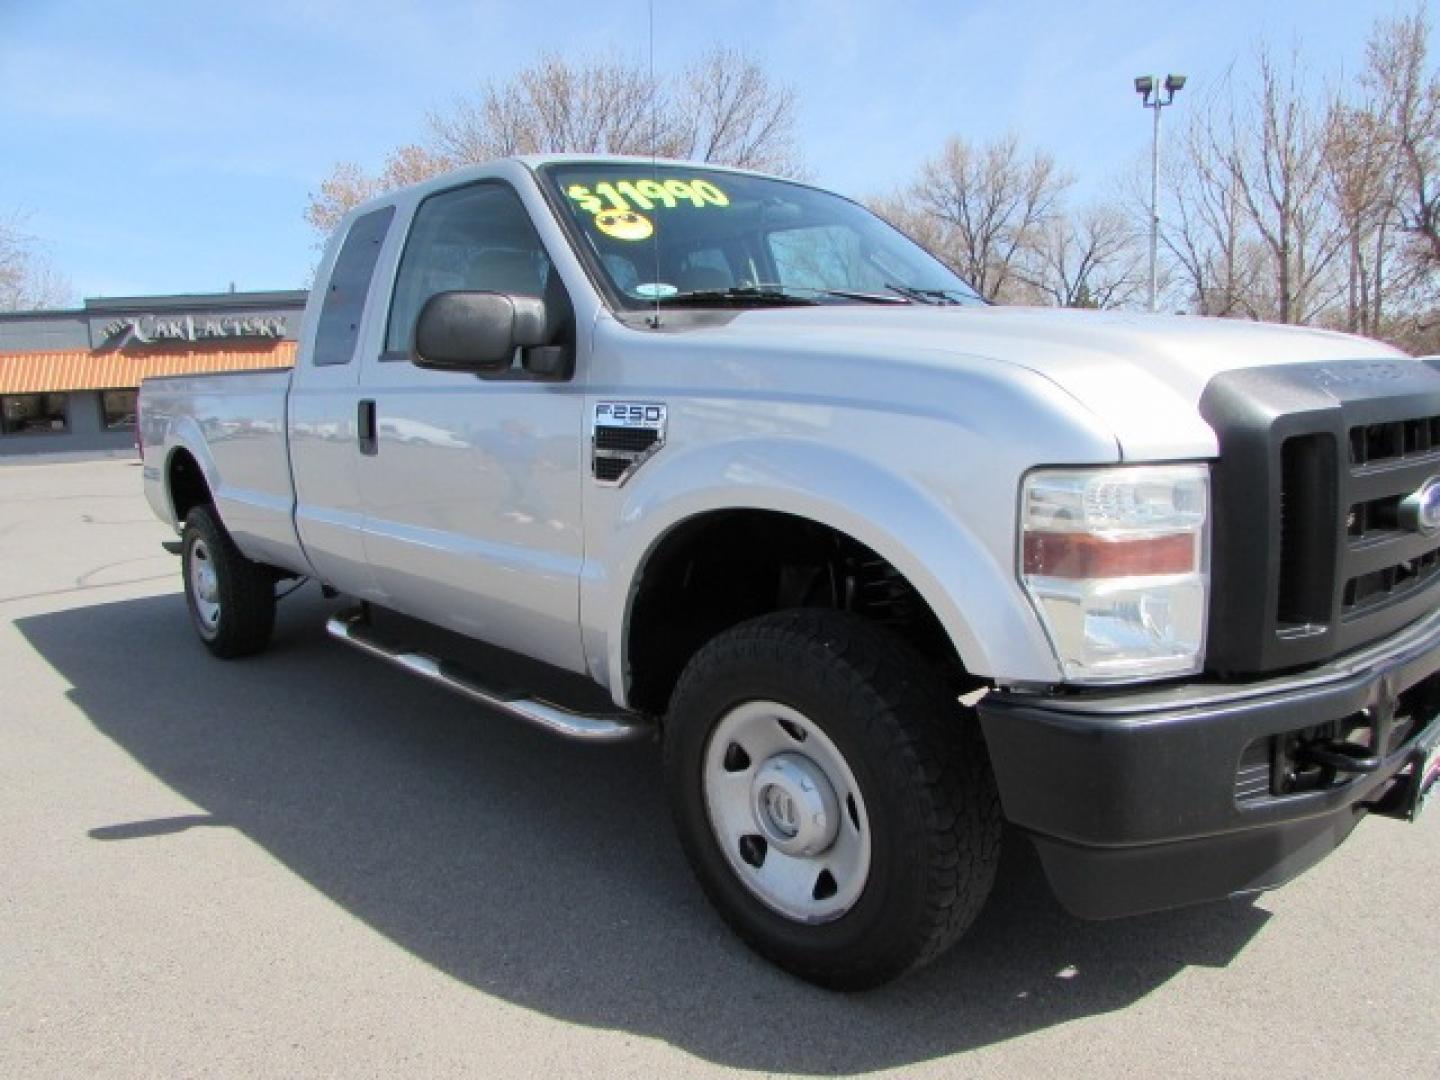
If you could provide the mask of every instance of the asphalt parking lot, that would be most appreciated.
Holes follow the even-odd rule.
[[[686,1076],[738,1071],[807,1075],[901,1072],[908,1076],[1440,1076],[1440,806],[1415,826],[1366,820],[1340,852],[1292,885],[1260,899],[1105,924],[1079,923],[1057,908],[1023,845],[1010,849],[996,896],[968,939],[940,962],[891,988],[852,998],[809,988],[752,957],[709,911],[680,856],[661,798],[656,747],[599,748],[567,744],[484,712],[330,641],[322,631],[327,604],[310,585],[282,605],[275,646],[263,656],[234,664],[212,661],[191,635],[174,560],[158,548],[168,532],[149,515],[133,461],[0,466],[0,1076]]]

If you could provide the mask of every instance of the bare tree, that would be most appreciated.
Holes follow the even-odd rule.
[[[1022,299],[1026,286],[1020,270],[1042,245],[1045,229],[1058,212],[1060,199],[1072,182],[1047,152],[1025,152],[1013,134],[986,145],[976,145],[956,136],[950,139],[940,154],[924,164],[916,181],[899,192],[873,201],[872,207],[941,258],[988,300]]]
[[[1269,253],[1272,305],[1266,316],[1282,323],[1310,322],[1334,297],[1332,270],[1345,239],[1326,200],[1325,127],[1304,90],[1299,55],[1293,55],[1283,70],[1263,47],[1258,56],[1258,83],[1252,100],[1239,110],[1232,105],[1224,128],[1210,133],[1212,152],[1226,165],[1237,196],[1256,235]]]
[[[318,193],[311,193],[304,214],[305,220],[322,235],[328,235],[351,208],[374,196],[377,191],[376,181],[366,175],[358,165],[352,162],[339,162],[334,166],[330,175],[322,181]]]
[[[1378,99],[1378,108],[1394,144],[1400,178],[1399,210],[1404,229],[1415,239],[1418,259],[1431,270],[1440,269],[1440,72],[1427,70],[1429,22],[1424,5],[1419,5],[1412,16],[1378,21],[1367,47],[1367,64],[1364,81]]]
[[[1399,265],[1399,247],[1397,147],[1379,110],[1368,100],[1353,105],[1337,99],[1327,117],[1324,157],[1329,197],[1343,234],[1345,267],[1345,307],[1342,328],[1374,336],[1381,333],[1386,313],[1385,298],[1404,286],[1405,269]]]
[[[38,240],[25,230],[23,216],[13,215],[6,219],[0,219],[0,310],[15,311],[67,306],[74,302],[74,291],[71,284],[41,252]]]
[[[1326,313],[1345,290],[1340,273],[1346,237],[1334,204],[1337,156],[1331,116],[1305,93],[1298,55],[1282,68],[1263,46],[1257,58],[1255,83],[1238,87],[1228,72],[1208,101],[1197,102],[1167,173],[1167,206],[1161,238],[1172,269],[1197,313],[1304,324]]]
[[[865,204],[871,211],[941,260],[951,262],[942,251],[944,229],[941,222],[916,205],[908,189],[903,189],[887,195],[871,196],[865,200]]]
[[[1107,308],[1124,306],[1137,300],[1145,288],[1144,253],[1133,225],[1124,211],[1114,204],[1093,203],[1076,214],[1055,217],[1043,228],[1030,265],[1019,273],[1045,303],[1057,306]]]
[[[376,194],[465,165],[524,153],[603,153],[681,157],[795,175],[803,168],[792,124],[797,100],[793,88],[775,83],[755,61],[734,49],[714,48],[674,78],[651,77],[641,66],[613,57],[573,60],[549,53],[505,83],[485,85],[477,96],[457,98],[447,109],[429,114],[423,140],[392,151],[379,175],[372,178],[353,163],[338,163],[305,208],[305,220],[326,234],[350,207]]]
[[[393,151],[387,158],[376,184],[379,190],[392,190],[399,187],[417,183],[458,166],[459,162],[443,154],[417,144],[406,144]]]
[[[680,144],[673,117],[661,96],[663,90],[637,65],[611,58],[574,63],[552,52],[505,84],[488,83],[477,100],[458,98],[448,111],[432,113],[428,119],[431,151],[455,164],[472,164],[514,154],[567,152],[621,154],[675,153]],[[652,123],[652,102],[665,112],[663,127]]]
[[[757,62],[732,48],[715,47],[685,71],[674,105],[677,123],[686,140],[679,156],[707,162],[715,162],[790,176],[801,175],[803,167],[794,133],[796,94],[792,86],[775,86]]]
[[[1180,305],[1202,315],[1257,318],[1262,317],[1254,302],[1261,270],[1236,182],[1226,156],[1213,137],[1217,122],[1210,105],[1201,104],[1193,111],[1179,141],[1178,150],[1166,159],[1163,188],[1166,198],[1160,235],[1168,276],[1182,295],[1175,297]],[[1141,222],[1139,209],[1132,216],[1138,227]],[[1143,225],[1148,227],[1148,204]],[[1138,208],[1141,200],[1138,196],[1132,202]]]

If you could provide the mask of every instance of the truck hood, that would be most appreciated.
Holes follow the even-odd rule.
[[[819,349],[838,355],[884,355],[899,361],[943,362],[945,357],[987,360],[1022,367],[1050,379],[1113,431],[1123,458],[1131,460],[1214,456],[1218,449],[1212,429],[1199,417],[1198,404],[1207,383],[1217,374],[1236,368],[1345,359],[1406,357],[1404,353],[1366,338],[1309,328],[1197,317],[1010,307],[846,306],[749,311],[710,331],[734,345],[771,353],[788,345],[809,352]]]

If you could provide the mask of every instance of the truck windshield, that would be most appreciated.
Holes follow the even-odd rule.
[[[624,308],[643,309],[659,303],[668,306],[766,306],[821,303],[983,303],[972,289],[926,251],[868,211],[847,199],[801,184],[688,166],[577,162],[542,166],[539,175],[578,237],[582,256],[598,270],[614,300]]]

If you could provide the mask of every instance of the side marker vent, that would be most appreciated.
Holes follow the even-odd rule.
[[[619,486],[664,445],[667,421],[666,405],[650,402],[600,402],[595,405],[592,428],[592,474],[597,482],[609,486]]]

